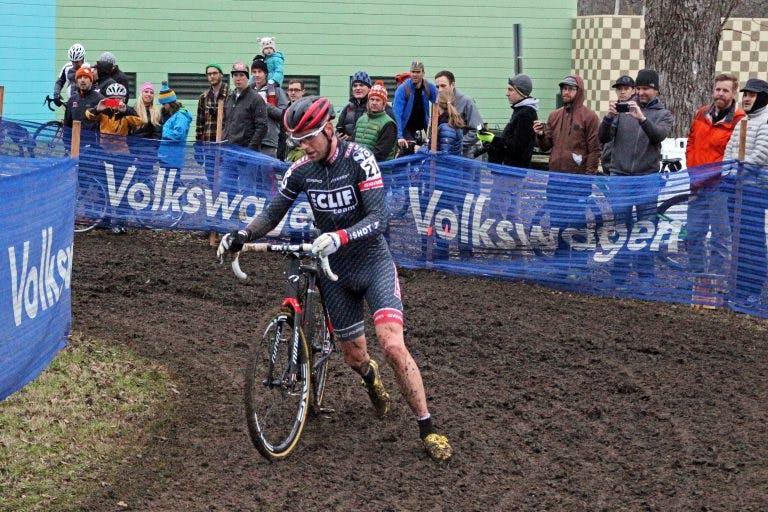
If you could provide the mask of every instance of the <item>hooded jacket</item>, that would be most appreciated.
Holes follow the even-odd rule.
[[[162,138],[159,149],[158,155],[161,162],[169,167],[180,169],[184,167],[186,142],[190,128],[192,117],[186,108],[182,107],[177,111],[163,124],[162,131]]]
[[[640,104],[641,110],[646,118],[642,123],[627,113],[619,113],[616,121],[606,116],[600,125],[599,132],[599,141],[604,144],[612,141],[611,159],[608,169],[612,174],[627,175],[644,175],[658,172],[660,167],[662,141],[671,134],[674,121],[674,115],[665,108],[658,96],[645,105]]]
[[[545,151],[551,149],[549,161],[549,169],[553,171],[567,172],[583,174],[597,174],[601,150],[598,138],[598,130],[600,123],[597,115],[584,105],[584,83],[582,77],[575,75],[570,76],[576,80],[578,88],[574,101],[554,111],[549,115],[544,135],[537,135],[537,139],[540,149]]]
[[[477,127],[483,125],[483,120],[475,103],[472,98],[461,93],[458,89],[454,89],[454,105],[456,109],[460,114],[466,125],[463,130],[462,153],[466,156],[472,154],[472,149],[477,140]]]
[[[754,110],[747,114],[747,129],[744,161],[761,166],[768,167],[768,105],[759,109]],[[738,155],[740,139],[740,124],[737,124],[731,135],[724,154],[724,160],[737,159]]]
[[[535,141],[535,134],[532,123],[538,119],[537,115],[539,100],[535,98],[529,97],[521,100],[511,106],[513,110],[512,116],[500,136],[494,138],[490,144],[488,156],[490,162],[509,166],[525,168],[530,167]]]

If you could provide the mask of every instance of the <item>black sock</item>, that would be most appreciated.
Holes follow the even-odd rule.
[[[375,377],[375,373],[371,365],[369,363],[366,370],[364,371],[361,370],[360,375],[361,373],[362,378],[366,383],[370,385],[374,383]]]
[[[431,416],[426,417],[428,418],[422,419],[418,419],[417,422],[419,427],[420,437],[422,440],[428,436],[428,435],[437,432],[433,425]]]

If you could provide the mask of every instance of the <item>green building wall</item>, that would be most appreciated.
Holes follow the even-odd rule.
[[[411,60],[422,59],[429,79],[440,69],[449,69],[456,75],[458,88],[475,99],[486,123],[503,126],[511,114],[505,95],[507,78],[514,73],[513,24],[522,25],[522,67],[534,80],[534,95],[541,100],[541,117],[554,108],[558,82],[571,68],[571,32],[576,12],[576,0],[521,1],[395,0],[385,3],[333,0],[279,2],[251,0],[208,1],[194,0],[137,1],[133,2],[71,0],[57,2],[56,58],[52,78],[64,63],[67,48],[75,41],[85,44],[91,64],[103,50],[113,51],[122,70],[137,73],[137,84],[148,80],[158,84],[170,73],[203,73],[206,62],[217,61],[227,70],[235,60],[248,64],[258,52],[257,37],[275,36],[278,49],[286,55],[286,75],[321,75],[321,93],[330,97],[338,112],[348,98],[348,77],[360,68],[372,75],[392,76],[409,68]],[[194,98],[182,98],[190,107]]]

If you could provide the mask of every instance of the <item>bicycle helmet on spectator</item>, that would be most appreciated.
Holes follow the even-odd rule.
[[[285,128],[290,134],[308,132],[323,127],[325,123],[335,117],[334,110],[329,99],[325,97],[313,96],[308,96],[300,99],[293,103],[285,113],[283,121]]]
[[[85,49],[80,43],[75,43],[69,48],[68,53],[69,60],[74,62],[79,61],[83,61],[85,58]]]
[[[124,97],[128,94],[125,86],[119,83],[115,82],[107,86],[104,92],[104,96],[110,97],[115,96]]]

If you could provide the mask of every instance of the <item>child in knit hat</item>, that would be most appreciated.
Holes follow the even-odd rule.
[[[276,50],[275,37],[263,37],[258,39],[258,41],[261,47],[261,52],[267,65],[268,71],[267,76],[269,82],[281,87],[284,76],[284,64],[285,60],[282,52]]]

